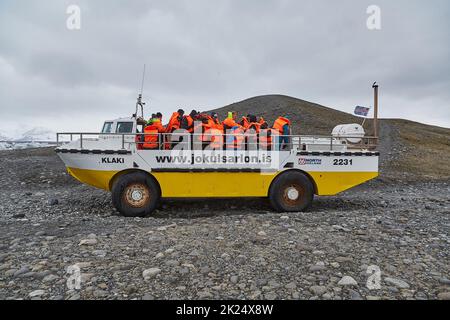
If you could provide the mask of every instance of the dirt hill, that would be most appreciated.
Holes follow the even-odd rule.
[[[387,180],[394,179],[416,180],[421,179],[450,179],[450,129],[427,125],[403,119],[380,119],[380,144],[382,177]],[[288,116],[293,124],[292,128],[294,134],[307,134],[330,135],[332,130],[337,124],[352,123],[361,123],[361,118],[324,106],[288,96],[278,95],[267,95],[250,98],[212,111],[217,112],[222,120],[230,110],[237,111],[239,117],[252,113],[263,117],[271,124],[279,115]],[[367,121],[365,128],[368,135],[372,134],[373,130],[371,121]]]

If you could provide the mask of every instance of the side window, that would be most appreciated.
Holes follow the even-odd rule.
[[[133,127],[133,122],[118,122],[117,125],[116,133],[132,133]]]
[[[112,131],[112,124],[114,123],[110,122],[105,122],[102,130],[102,133],[111,133]]]

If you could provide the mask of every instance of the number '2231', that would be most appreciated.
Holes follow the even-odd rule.
[[[353,165],[353,160],[351,159],[333,159],[333,165],[338,166],[344,166]]]

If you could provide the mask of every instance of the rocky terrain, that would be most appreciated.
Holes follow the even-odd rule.
[[[337,299],[450,299],[450,206],[449,129],[426,126],[409,122],[382,120],[381,176],[376,180],[334,197],[316,197],[310,212],[281,214],[272,211],[266,199],[200,200],[163,201],[155,214],[146,218],[122,218],[112,206],[110,194],[79,183],[67,174],[63,165],[51,148],[0,151],[0,299]],[[308,105],[298,100],[299,113],[304,120],[318,118],[316,130],[326,132],[332,124],[319,116],[325,107]],[[290,99],[269,97],[266,101],[266,108],[273,108],[273,114],[286,112]],[[347,122],[352,116],[335,112],[334,122]],[[248,101],[232,107],[244,115]],[[78,270],[82,278],[78,288],[76,278]],[[425,145],[424,139],[433,142]],[[305,125],[305,132],[312,129]]]
[[[309,213],[280,214],[272,212],[266,200],[164,201],[156,214],[147,218],[125,218],[118,216],[112,206],[109,193],[80,184],[65,173],[63,165],[50,148],[0,152],[0,298],[9,299],[229,299],[450,299],[450,181],[393,183],[382,178],[335,197],[317,197]],[[66,285],[75,264],[81,272],[80,290],[70,288]],[[371,270],[381,270],[379,289],[368,289],[367,284]],[[376,274],[370,283],[376,283]]]

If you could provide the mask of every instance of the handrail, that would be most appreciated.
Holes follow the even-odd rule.
[[[285,135],[275,134],[271,137],[279,139],[282,137],[288,140],[287,144],[292,145],[296,137],[299,140],[294,143],[300,145],[310,145],[309,143],[302,143],[302,141],[310,139],[314,141],[311,145],[328,145],[331,152],[336,145],[345,145],[350,149],[375,149],[378,145],[378,138],[371,136],[352,136],[314,135]],[[66,143],[73,141],[73,136],[80,135],[80,149],[83,149],[83,140],[88,141],[86,136],[116,136],[121,138],[121,146],[124,150],[127,143],[129,145],[134,144],[138,145],[146,143],[142,141],[126,141],[125,137],[148,136],[153,136],[157,133],[108,133],[74,132],[57,132],[57,146],[61,144],[60,136],[69,135],[71,139]],[[160,148],[166,144],[177,144],[182,142],[191,144],[194,143],[199,144],[212,142],[210,141],[194,141],[192,138],[200,136],[205,137],[217,137],[218,133],[201,133],[176,132],[172,133],[158,133],[158,144]],[[234,142],[227,141],[227,137],[239,138],[240,137],[244,138],[260,137],[261,134],[254,132],[228,133],[221,134],[223,145],[229,145]],[[165,138],[172,135],[179,137],[188,137],[188,141],[172,141]],[[246,140],[239,142],[250,146],[260,144],[256,141]],[[359,139],[359,142],[355,143],[348,142],[348,139]],[[270,142],[280,144],[279,140]],[[322,142],[321,140],[327,140]],[[281,143],[287,143],[285,141]]]
[[[57,135],[97,135],[120,136],[124,136],[147,135],[155,135],[155,133],[139,133],[141,132],[133,133],[105,133],[83,132],[58,132]],[[278,134],[278,136],[308,138],[306,137],[321,138],[332,138],[337,139],[341,138],[354,139],[370,138],[377,139],[377,137],[373,136],[366,136],[362,137],[358,136],[344,136],[322,135],[284,135]],[[216,136],[219,134],[209,133],[163,133],[157,133],[160,135],[170,135],[174,134],[179,135],[189,135],[193,136],[206,135]],[[226,136],[237,136],[242,135],[242,136],[258,134],[260,133],[255,133],[246,132],[242,133],[222,134],[219,135]]]

